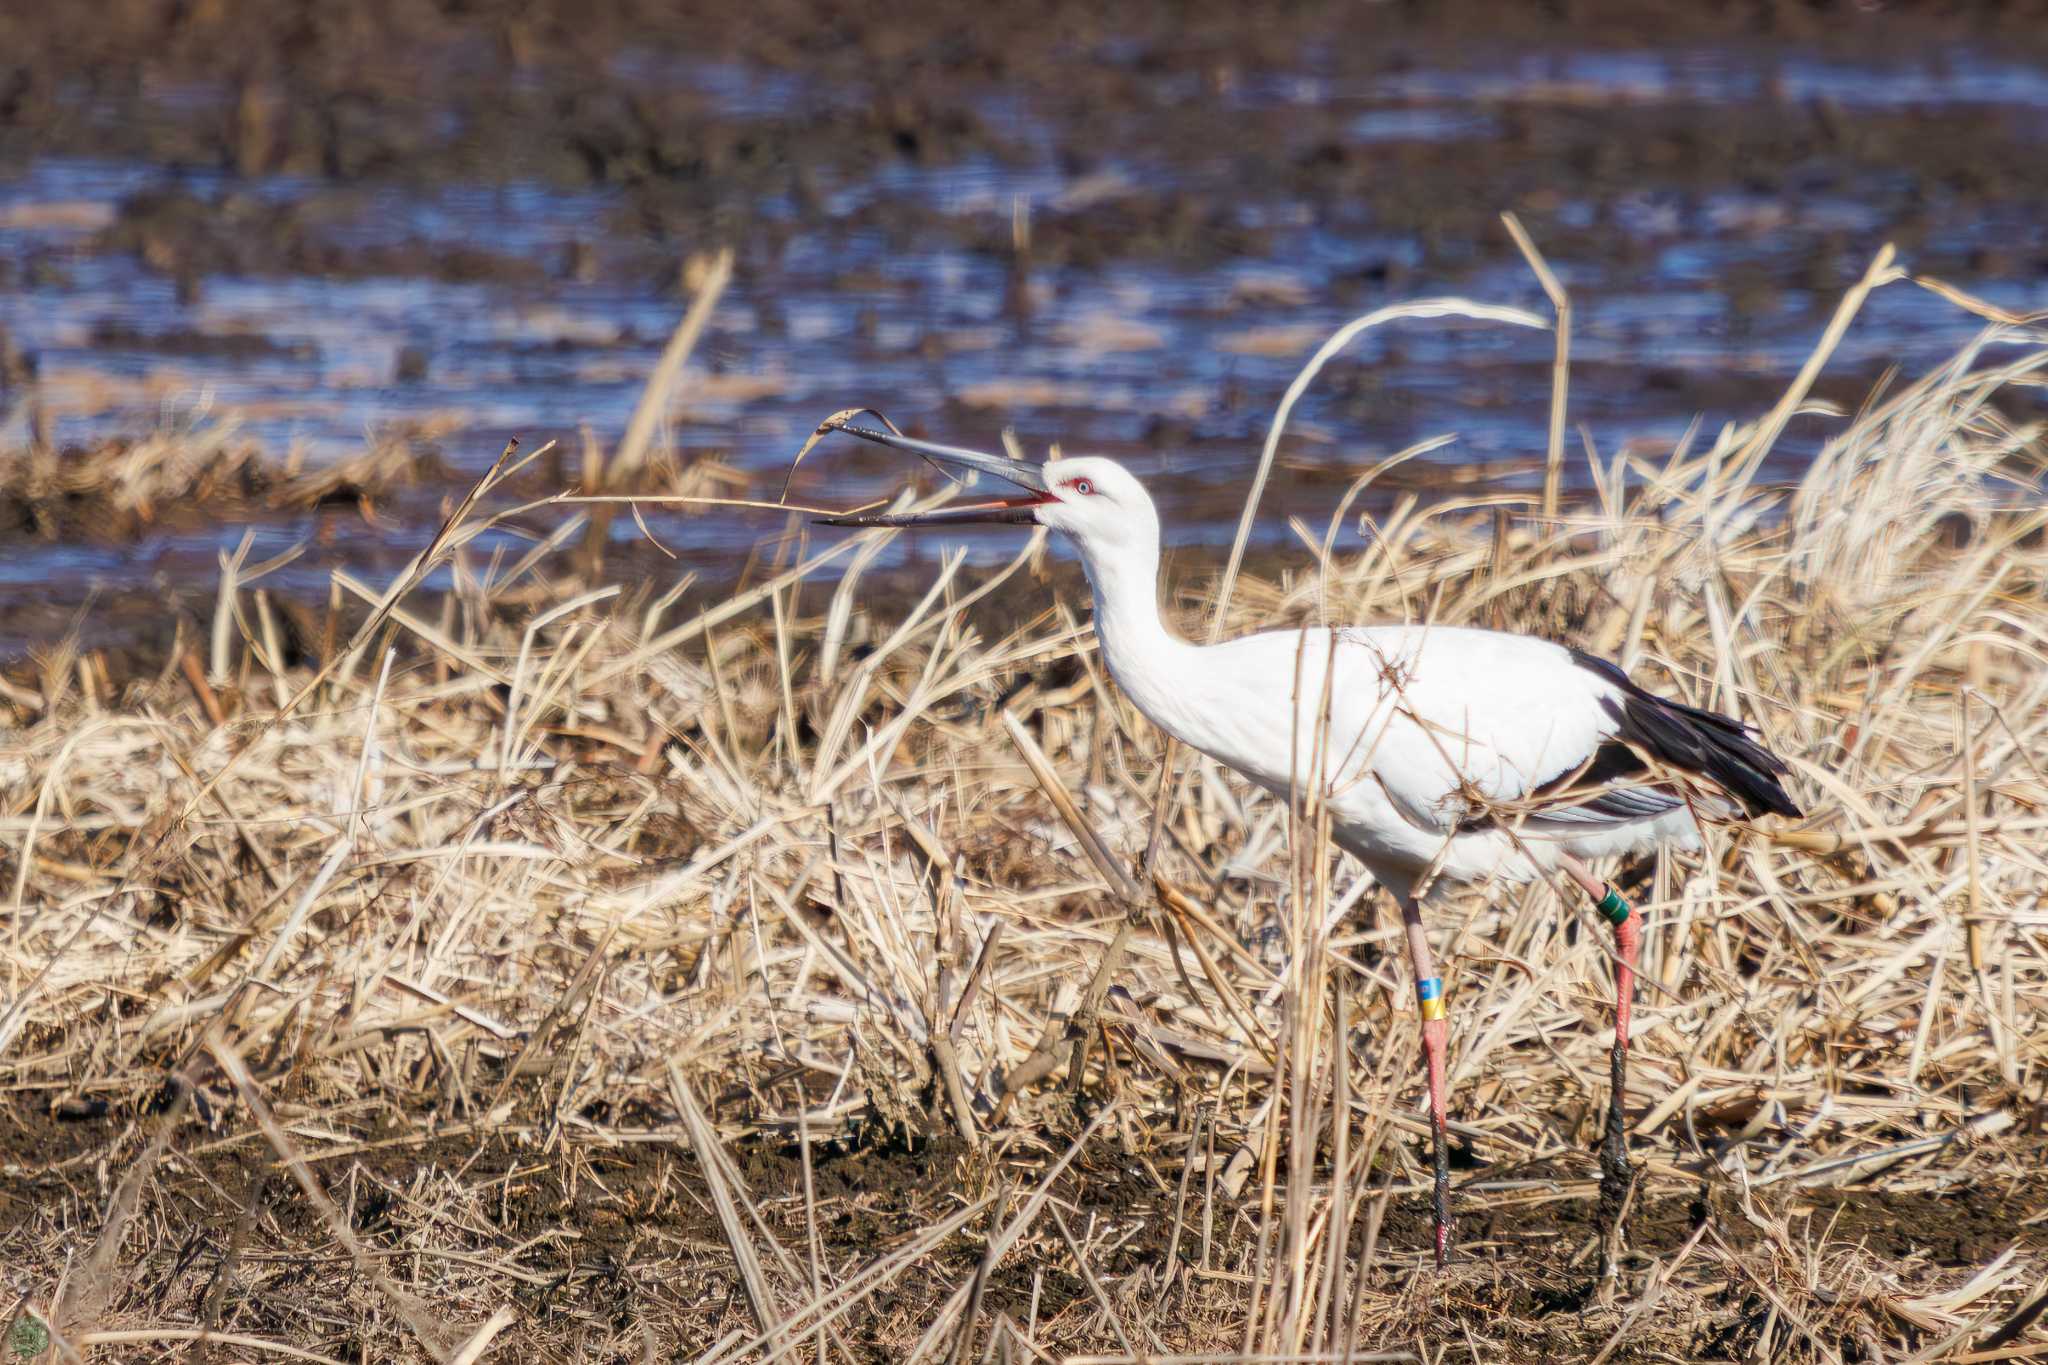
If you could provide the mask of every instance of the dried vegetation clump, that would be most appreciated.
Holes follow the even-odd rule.
[[[168,425],[149,435],[60,448],[41,442],[0,454],[0,547],[12,538],[119,545],[161,531],[280,520],[308,512],[351,511],[375,527],[391,504],[414,492],[413,503],[431,505],[431,496],[461,491],[441,448],[452,432],[444,418],[408,423],[378,433],[360,455],[311,465],[297,447],[280,459],[230,418]],[[748,475],[711,454],[680,460],[672,450],[656,449],[629,465],[617,457],[609,464],[587,439],[581,467],[574,470],[558,452],[544,467],[532,468],[522,485],[531,493],[546,479],[557,489],[573,479],[592,492],[643,495],[681,511],[747,488]],[[422,506],[400,508],[390,520],[413,520]],[[609,520],[607,507],[595,519]]]
[[[247,520],[324,507],[354,507],[371,516],[376,503],[398,490],[448,477],[433,440],[440,434],[429,425],[387,433],[361,455],[309,470],[296,456],[279,461],[230,420],[172,424],[141,438],[112,438],[87,446],[56,448],[38,442],[0,457],[0,536],[101,543],[128,541],[162,527],[180,528],[231,520]]]
[[[39,676],[7,681],[0,760],[0,1072],[8,1091],[0,1244],[15,1339],[51,1359],[790,1359],[1299,1358],[1988,1360],[2041,1344],[2048,1233],[2041,1043],[2048,998],[2048,557],[2041,500],[2041,338],[2007,329],[1842,423],[1797,487],[1752,482],[1772,421],[1661,459],[1602,462],[1597,496],[1553,523],[1492,501],[1394,506],[1364,547],[1236,591],[1232,627],[1329,617],[1511,625],[1607,652],[1669,692],[1749,718],[1792,764],[1804,825],[1711,833],[1709,854],[1629,867],[1647,923],[1631,1114],[1641,1176],[1617,1279],[1597,1284],[1590,1228],[1610,986],[1600,924],[1549,887],[1459,893],[1435,923],[1450,990],[1460,1218],[1453,1266],[1429,1269],[1417,1032],[1396,917],[1350,865],[1293,833],[1289,810],[1204,763],[1172,779],[1156,892],[1129,877],[1147,843],[1163,745],[1106,680],[1074,603],[998,630],[989,597],[1039,594],[1036,546],[989,574],[948,559],[923,600],[875,607],[860,586],[887,533],[790,547],[782,569],[699,613],[660,590],[583,582],[561,536],[522,558],[471,552],[498,486],[488,480],[369,622],[302,669],[234,632],[215,660],[112,695]],[[1083,988],[1130,911],[1130,957],[1099,1002]],[[1199,579],[1174,585],[1172,608],[1197,631],[1215,594]],[[453,564],[446,596],[416,590],[429,560]]]

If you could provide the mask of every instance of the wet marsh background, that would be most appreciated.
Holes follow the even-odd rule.
[[[866,18],[815,5],[113,3],[0,13],[0,1227],[1,1351],[26,1360],[2026,1359],[2048,1351],[2043,1063],[2048,575],[2040,485],[2048,284],[2048,16],[2035,7],[1352,6],[898,7]],[[1460,897],[1437,921],[1455,1008],[1458,1262],[1428,1270],[1415,1025],[1393,916],[1341,860],[1318,859],[1282,806],[1200,766],[1175,782],[1162,879],[1071,1075],[1079,987],[1128,912],[1114,888],[1147,839],[1162,751],[1096,665],[1067,561],[1012,541],[823,537],[771,510],[599,514],[546,498],[605,477],[639,493],[769,497],[815,421],[860,402],[944,440],[1113,453],[1153,481],[1169,523],[1168,610],[1200,631],[1260,441],[1301,360],[1342,321],[1423,294],[1549,309],[1499,213],[1528,225],[1575,304],[1564,516],[1537,515],[1552,378],[1548,334],[1438,320],[1376,329],[1322,372],[1291,424],[1229,623],[1413,616],[1533,630],[1614,655],[1669,692],[1745,715],[1793,762],[1803,826],[1715,835],[1710,856],[1630,867],[1649,923],[1632,1121],[1644,1178],[1617,1280],[1598,1283],[1590,1214],[1608,982],[1597,929],[1546,890]],[[829,444],[797,476],[802,499],[847,502],[896,488],[904,466]],[[1867,295],[1809,388],[1793,378],[1885,242],[1910,272]],[[1444,432],[1458,439],[1378,478],[1320,558],[1330,507],[1377,460]],[[733,260],[684,370],[648,395],[664,346]],[[654,417],[641,470],[617,471],[636,412]]]
[[[560,441],[574,471],[585,439],[615,445],[708,261],[729,245],[737,265],[686,371],[659,403],[661,449],[771,497],[783,463],[821,413],[864,402],[969,443],[1013,426],[1030,445],[1114,454],[1158,480],[1175,543],[1206,549],[1228,539],[1256,442],[1302,356],[1342,320],[1415,295],[1452,293],[1543,309],[1543,296],[1497,219],[1517,211],[1555,265],[1577,307],[1571,423],[1598,454],[1667,450],[1696,419],[1707,433],[1767,406],[1880,244],[1897,241],[1909,266],[2023,313],[2048,291],[2048,74],[2039,33],[2016,9],[1962,17],[1769,5],[1712,17],[1685,6],[1502,18],[1486,6],[1300,5],[1250,21],[1224,5],[975,14],[911,5],[858,21],[809,6],[505,5],[461,13],[403,0],[363,12],[217,2],[1,17],[0,450],[70,449],[171,431],[253,448],[275,467],[330,466],[375,448],[421,459],[431,489],[375,520],[336,517],[271,587],[320,596],[333,566],[398,568],[447,487],[481,471],[508,438]],[[1541,454],[1551,357],[1542,335],[1438,324],[1379,333],[1339,359],[1298,413],[1262,544],[1289,547],[1288,515],[1319,517],[1353,473],[1418,440],[1452,432],[1458,440],[1385,485],[1528,487]],[[104,634],[150,627],[109,607],[204,586],[241,531],[211,514],[136,525],[9,497],[4,586],[33,587],[30,616],[2,635],[14,654],[97,589]],[[1875,297],[1834,357],[1820,396],[1852,407],[1892,365],[1920,373],[1967,338],[1974,319],[1912,289]],[[684,564],[721,580],[778,522],[758,513],[659,523]],[[898,477],[885,461],[820,459],[802,491],[872,496]],[[1801,418],[1773,448],[1773,474],[1793,473],[1833,428]],[[308,538],[306,520],[266,518],[252,561]]]

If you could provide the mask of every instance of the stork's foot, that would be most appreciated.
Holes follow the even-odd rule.
[[[1444,1268],[1447,1259],[1451,1229],[1448,1143],[1444,1129],[1439,1125],[1434,1132],[1434,1181],[1432,1199],[1432,1212],[1434,1236],[1435,1265],[1440,1270]]]
[[[1451,1223],[1450,1202],[1450,1152],[1443,1090],[1448,1024],[1442,1013],[1439,985],[1432,980],[1436,993],[1424,996],[1424,1005],[1431,1015],[1424,1020],[1423,1032],[1430,1093],[1434,1175],[1431,1202],[1436,1266],[1440,1269],[1446,1264],[1450,1242]]]
[[[1610,1246],[1609,1232],[1618,1228],[1636,1172],[1628,1157],[1625,1118],[1622,1103],[1625,1083],[1626,1047],[1618,1040],[1611,1055],[1611,1091],[1599,1161],[1601,1176],[1596,1223]]]

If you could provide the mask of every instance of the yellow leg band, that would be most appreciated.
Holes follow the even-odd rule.
[[[1447,1009],[1445,1001],[1441,998],[1421,1001],[1420,1010],[1421,1016],[1425,1021],[1432,1020],[1441,1020],[1447,1018]]]

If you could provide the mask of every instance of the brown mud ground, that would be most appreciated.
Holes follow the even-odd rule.
[[[854,15],[818,0],[654,5],[628,0],[473,6],[409,0],[344,12],[313,3],[219,0],[187,5],[112,0],[90,9],[12,5],[0,20],[0,154],[90,154],[349,182],[538,178],[560,185],[619,184],[634,190],[632,217],[684,229],[749,209],[751,189],[802,190],[806,168],[910,159],[937,163],[1012,150],[976,102],[995,88],[1025,88],[1052,113],[1076,157],[1104,154],[1101,129],[1159,113],[1157,75],[1172,70],[1212,95],[1265,73],[1299,71],[1305,56],[1332,79],[1539,45],[1619,50],[1685,43],[1809,44],[1853,58],[1881,59],[1937,44],[1990,40],[2014,57],[2048,47],[2048,8],[2034,0],[1963,5],[1580,3],[1521,7],[1481,3],[1357,6],[1322,0],[1247,15],[1233,3],[1048,6],[1027,12],[911,2]],[[1895,158],[1937,173],[1940,187],[2017,196],[2044,172],[2000,153],[1996,121],[1959,109],[1968,136],[1926,114],[1843,125],[1817,107],[1807,128],[1731,109],[1712,129],[1678,127],[1595,146],[1607,113],[1583,110],[1587,154],[1573,192],[1651,171],[1769,192],[1812,174],[1813,132],[1847,156]],[[1412,167],[1343,163],[1329,147],[1239,168],[1260,178],[1301,181],[1333,202],[1365,195],[1427,228],[1434,247],[1492,238],[1460,227],[1481,222],[1555,171],[1550,128],[1508,127],[1483,166],[1428,166],[1434,150],[1411,145]],[[165,268],[393,272],[489,277],[489,255],[325,257],[254,201],[227,221],[177,200],[135,203],[108,245],[150,249]],[[744,63],[846,91],[851,116],[739,117],[684,81],[658,91],[632,77],[660,60]],[[1103,223],[1052,251],[1239,250],[1226,233],[1198,234],[1182,194],[1166,194],[1129,222]],[[1260,115],[1190,97],[1161,126],[1179,143],[1148,150],[1189,163],[1274,130],[1243,127],[1248,118],[1315,128],[1316,112],[1292,105]],[[1457,192],[1467,177],[1488,179],[1498,192],[1478,203]]]
[[[509,1111],[484,1124],[433,1117],[419,1094],[362,1098],[346,1121],[333,1108],[277,1109],[366,1255],[436,1305],[485,1282],[521,1316],[508,1359],[684,1357],[757,1330],[712,1193],[678,1116],[653,1105],[557,1107],[558,1086],[521,1087]],[[0,1127],[0,1257],[17,1265],[46,1261],[59,1240],[83,1261],[124,1179],[142,1178],[114,1312],[202,1322],[351,1359],[390,1350],[389,1322],[338,1314],[342,1301],[365,1292],[328,1217],[310,1203],[243,1109],[204,1088],[153,1161],[145,1150],[166,1131],[163,1096],[9,1104]],[[1751,1276],[1733,1275],[1684,1323],[1642,1324],[1611,1359],[1746,1360],[1772,1339],[1774,1279],[1794,1249],[1836,1266],[1835,1300],[1847,1306],[1866,1292],[1840,1266],[1886,1267],[1904,1280],[1963,1279],[2005,1251],[2048,1249],[2048,1188],[2009,1178],[1940,1190],[1772,1189],[1746,1199],[1724,1180],[1687,1191],[1672,1178],[1653,1180],[1631,1223],[1622,1299],[1704,1239]],[[1442,1273],[1426,1265],[1429,1225],[1423,1194],[1405,1187],[1391,1196],[1364,1275],[1367,1294],[1420,1296],[1415,1330],[1434,1340],[1462,1337],[1483,1359],[1578,1360],[1600,1350],[1623,1323],[1594,1293],[1594,1160],[1461,1172],[1454,1264]],[[802,1149],[791,1135],[748,1126],[749,1092],[738,1087],[713,1107],[746,1198],[798,1268],[815,1238],[828,1283],[838,1283],[986,1195],[1009,1218],[1080,1131],[1011,1130],[980,1158],[947,1136],[898,1141],[855,1123],[848,1136],[812,1141],[808,1197]],[[1257,1187],[1206,1208],[1199,1169],[1184,1205],[1178,1193],[1188,1136],[1166,1115],[1154,1127],[1100,1132],[1052,1186],[1065,1226],[1099,1248],[1088,1267],[1125,1308],[1149,1300],[1154,1329],[1171,1349],[1209,1342],[1215,1296],[1242,1293]],[[899,1360],[949,1295],[975,1275],[992,1231],[984,1210],[834,1324],[856,1360]],[[983,1313],[1032,1324],[1038,1342],[1107,1340],[1099,1301],[1049,1220],[1041,1220],[987,1280]],[[1867,1325],[1824,1325],[1788,1357],[1874,1358]],[[2007,1146],[2018,1167],[2039,1170],[2048,1155],[2038,1131]],[[1382,1159],[1375,1186],[1405,1179]],[[1512,1175],[1512,1191],[1485,1187]]]

